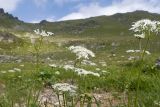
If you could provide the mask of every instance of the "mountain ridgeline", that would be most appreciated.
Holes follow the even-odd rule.
[[[119,13],[109,16],[103,16],[93,17],[85,19],[75,20],[64,21],[56,22],[49,22],[45,20],[44,20],[39,23],[34,24],[21,21],[16,17],[12,16],[11,14],[5,13],[3,9],[0,9],[0,27],[4,29],[9,29],[17,31],[29,32],[33,32],[33,29],[37,29],[37,28],[46,30],[54,32],[57,35],[69,35],[88,36],[117,36],[121,35],[124,36],[132,34],[127,30],[131,27],[131,25],[132,23],[138,20],[143,19],[160,20],[160,14],[152,13],[150,13],[146,11],[137,11],[125,13]]]

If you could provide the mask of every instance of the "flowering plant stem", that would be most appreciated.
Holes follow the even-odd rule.
[[[139,49],[141,53],[142,47],[142,43],[140,38],[139,41]]]
[[[85,102],[86,98],[86,95],[84,95],[84,96],[80,98],[80,107],[84,107]]]
[[[72,97],[72,102],[71,100],[72,106],[73,107],[75,106],[74,101],[74,97]]]
[[[74,63],[74,67],[77,67],[79,65],[80,67],[82,59],[76,59]]]
[[[40,57],[39,53],[39,49],[35,46],[34,46],[36,53],[36,71],[40,70],[39,69],[39,55]]]
[[[101,107],[101,101],[99,100],[94,96],[93,97],[94,99],[97,106],[97,107]]]
[[[40,49],[42,45],[43,39],[43,37],[41,35],[38,41],[38,44],[36,44],[38,45],[34,44],[34,48],[36,52],[35,51],[36,57],[36,71],[39,71],[39,67],[40,59]]]
[[[59,107],[61,107],[61,105],[60,96],[58,92],[57,95],[58,99]]]
[[[135,107],[138,107],[138,95],[140,83],[141,73],[141,72],[140,70],[138,73],[138,80],[136,93],[135,102]],[[147,49],[149,42],[149,36],[147,39],[146,45],[144,49],[141,57],[141,61],[143,62],[145,54],[145,52]],[[150,32],[149,35],[150,37]],[[141,70],[141,68],[139,69]]]
[[[67,104],[66,97],[65,93],[63,93],[63,94],[63,99],[64,107],[67,107],[67,105],[66,102]]]

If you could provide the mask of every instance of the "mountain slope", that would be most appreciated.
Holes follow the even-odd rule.
[[[22,31],[26,31],[30,29],[29,26],[30,24],[24,22],[18,19],[18,17],[14,17],[14,16],[8,13],[5,13],[3,9],[1,7],[0,9],[0,28],[10,29],[15,30]]]
[[[3,27],[8,28],[14,27],[15,25],[19,25],[24,22],[20,21],[19,21],[17,17],[13,17],[11,14],[5,13],[3,9],[0,9],[0,25],[2,26],[3,24]]]
[[[111,36],[124,35],[128,35],[129,33],[128,29],[130,28],[132,23],[138,20],[147,18],[153,20],[160,20],[160,14],[150,13],[146,11],[136,11],[134,12],[124,13],[120,13],[110,16],[104,16],[94,17],[86,19],[76,20],[67,21],[57,22],[51,22],[43,21],[40,23],[36,25],[41,27],[40,28],[46,29],[56,32],[54,33],[63,34],[77,35],[92,36]]]
[[[14,17],[11,15],[7,13],[4,13],[3,9],[0,9],[0,27],[14,30],[18,31],[22,31],[33,32],[33,29],[37,29],[37,28],[46,30],[54,32],[57,35],[69,35],[88,36],[121,36],[130,35],[129,31],[128,30],[131,26],[132,23],[138,20],[146,18],[153,20],[160,20],[160,14],[150,13],[146,11],[138,11],[126,13],[119,13],[109,16],[104,16],[94,17],[86,19],[75,20],[56,22],[48,22],[44,20],[39,23],[36,24],[26,23],[22,21],[18,20],[18,18]]]

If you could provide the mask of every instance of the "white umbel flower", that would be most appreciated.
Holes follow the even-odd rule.
[[[59,83],[52,85],[52,88],[57,91],[62,92],[69,92],[71,94],[76,93],[77,87],[73,85],[71,85],[67,83]]]
[[[126,53],[134,53],[136,51],[134,50],[127,50]]]
[[[146,51],[144,52],[148,55],[152,54],[148,51]]]
[[[17,71],[14,70],[8,70],[8,72],[13,73]]]
[[[145,51],[143,50],[127,50],[126,53],[143,53]],[[150,52],[146,50],[145,53],[148,55],[152,54]]]
[[[21,69],[17,68],[12,69],[15,71],[21,72]]]
[[[58,66],[55,64],[49,64],[50,67],[55,68]]]
[[[35,34],[39,35],[40,34],[40,30],[39,29],[35,29],[37,30],[34,30]]]
[[[144,39],[145,37],[146,36],[142,33],[143,34],[134,34],[135,37],[139,39]]]
[[[91,71],[88,71],[84,69],[79,68],[75,68],[75,72],[77,72],[79,76],[80,75],[91,75],[95,76],[100,77],[100,74],[99,73],[95,73]]]
[[[41,32],[39,29],[35,29],[37,30],[34,30],[35,34],[40,35],[43,37],[47,37],[53,35],[55,34],[51,32],[46,32],[45,30],[41,30]]]
[[[81,68],[77,68],[72,65],[65,65],[62,67],[66,70],[72,70],[76,73],[81,76],[82,75],[91,75],[95,76],[100,77],[100,74],[99,73],[95,73],[91,71],[87,71],[87,70]]]
[[[160,101],[156,100],[155,102],[154,100],[154,105],[156,105],[158,107],[160,106]]]
[[[1,73],[6,74],[4,73],[8,73],[5,71],[1,71]]]
[[[42,30],[40,34],[41,36],[46,37],[51,36],[47,34],[45,30]]]
[[[83,60],[81,63],[85,65],[97,66],[95,65],[97,64],[93,62],[88,60]]]
[[[81,58],[85,59],[89,59],[89,55],[91,57],[95,57],[95,55],[92,51],[85,48],[81,46],[71,46],[70,45],[69,50],[76,54],[77,58],[77,59],[81,59]]]
[[[60,75],[60,72],[58,71],[55,72],[56,75]]]
[[[51,32],[47,32],[48,35],[53,35],[55,34]]]
[[[136,22],[135,21],[130,30],[133,30],[135,32],[141,32],[145,31],[156,32],[157,30],[157,21],[152,21],[148,19],[144,19],[140,20]]]
[[[160,21],[153,21],[154,24],[155,22],[156,26],[155,33],[159,33],[160,31]]]
[[[65,65],[62,67],[66,70],[74,70],[75,69],[73,65]]]

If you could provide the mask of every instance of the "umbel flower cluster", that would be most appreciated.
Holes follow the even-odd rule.
[[[134,22],[134,23],[130,29],[131,30],[135,32],[135,33],[139,33],[134,35],[136,36],[134,37],[141,38],[145,38],[145,36],[151,36],[152,32],[153,34],[157,34],[160,30],[160,22],[158,21],[152,21],[148,19],[143,19],[141,20],[140,20],[136,22]]]
[[[95,73],[91,71],[87,71],[87,70],[81,68],[77,68],[72,65],[65,65],[63,68],[66,70],[72,70],[77,73],[77,74],[81,76],[82,75],[91,75],[95,76],[100,77],[100,74],[99,73]]]
[[[77,87],[73,85],[71,85],[67,83],[58,83],[53,85],[52,84],[52,88],[57,91],[59,92],[63,92],[61,93],[66,92],[67,92],[71,94],[76,93]]]
[[[44,37],[48,37],[54,35],[54,33],[50,32],[46,32],[45,30],[41,30],[37,29],[32,31],[37,35],[40,35],[41,39]],[[33,36],[30,36],[31,43],[34,44],[35,44],[36,40],[40,38],[37,36],[31,35]]]
[[[89,59],[89,55],[91,57],[95,57],[95,55],[92,51],[85,48],[81,46],[70,46],[69,49],[71,52],[76,54],[78,60],[79,59]]]
[[[43,37],[47,37],[53,35],[55,34],[51,32],[46,32],[45,30],[41,30],[41,32],[39,29],[35,29],[37,30],[34,30],[35,34],[40,35]]]
[[[140,53],[142,50],[127,50],[126,53]],[[152,54],[148,51],[146,51],[144,52],[148,55]],[[143,50],[143,51],[144,51],[145,50]]]
[[[134,38],[135,37],[139,39],[144,39],[145,37],[146,36],[142,33],[143,34],[134,34]]]

